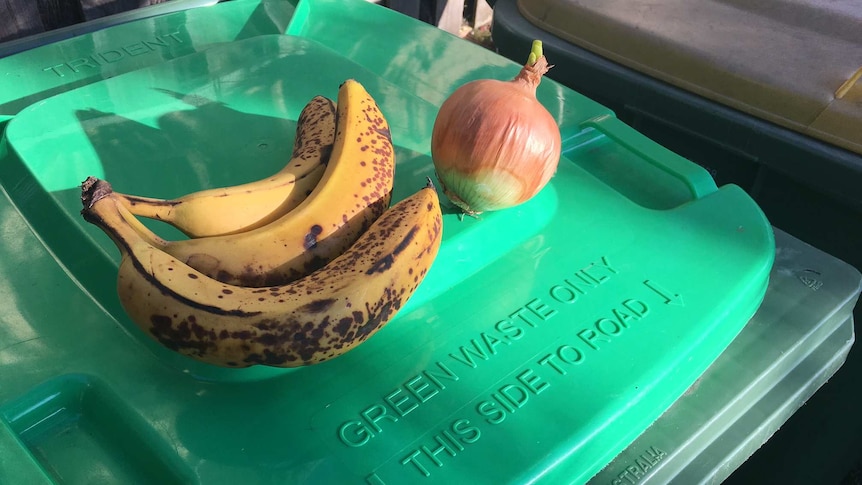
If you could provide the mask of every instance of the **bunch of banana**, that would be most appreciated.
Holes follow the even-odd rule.
[[[321,178],[300,204],[269,222],[245,231],[217,236],[160,242],[161,249],[208,276],[230,284],[261,287],[285,284],[320,268],[347,249],[389,206],[394,179],[395,160],[389,127],[375,101],[358,81],[348,80],[339,87],[332,149]],[[228,197],[209,197],[202,201],[203,208],[193,213],[197,219],[226,219],[220,208]],[[244,199],[254,199],[258,191],[250,191],[248,184],[244,189],[228,192],[232,195],[247,194]],[[123,196],[124,203],[133,211],[142,206],[128,196]],[[250,186],[267,185],[266,180]],[[208,207],[217,200],[218,206]]]
[[[208,277],[153,245],[148,230],[130,212],[106,181],[89,178],[83,185],[83,216],[110,236],[122,254],[117,287],[121,303],[128,314],[146,333],[168,348],[202,361],[221,366],[245,367],[257,364],[292,367],[318,363],[345,353],[370,337],[390,320],[418,287],[437,254],[442,236],[442,219],[437,192],[431,184],[392,206],[368,228],[352,246],[320,270],[286,285],[258,288],[229,285]]]
[[[320,97],[314,98],[299,117],[293,163],[310,161],[323,169],[323,174],[308,195],[292,209],[269,192],[280,191],[282,199],[292,198],[300,183],[299,168],[291,170],[290,165],[269,180],[234,187],[200,192],[169,202],[115,193],[108,182],[90,177],[82,185],[83,218],[102,229],[115,243],[121,254],[117,288],[123,308],[137,325],[165,347],[208,363],[236,368],[259,364],[290,367],[319,363],[352,349],[386,324],[418,287],[437,254],[442,236],[442,218],[437,192],[431,184],[389,208],[394,172],[394,155],[388,126],[374,100],[357,81],[349,80],[340,86],[333,128],[327,128],[327,105],[331,114],[332,102]],[[137,215],[167,220],[190,235],[223,232],[230,234],[166,242],[142,224]],[[258,190],[266,193],[251,220],[241,223],[239,212],[206,209],[248,203]],[[233,229],[206,222],[229,213]],[[292,187],[286,189],[270,181],[283,176]],[[331,155],[327,157],[327,140],[331,140]]]
[[[304,107],[298,119],[292,158],[282,170],[272,176],[262,180],[230,187],[210,189],[189,194],[177,199],[168,200],[115,193],[133,214],[166,222],[193,238],[238,233],[268,224],[298,206],[311,193],[322,177],[331,154],[335,136],[336,107],[333,101],[321,96],[316,96]]]

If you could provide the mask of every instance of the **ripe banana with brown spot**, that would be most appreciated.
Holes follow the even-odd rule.
[[[337,99],[336,134],[331,157],[323,177],[309,196],[296,208],[270,224],[238,234],[167,242],[162,249],[203,273],[222,282],[251,287],[275,286],[300,278],[323,266],[347,249],[389,206],[395,171],[394,150],[388,125],[375,101],[358,81],[348,80],[340,86]]]
[[[176,227],[190,237],[200,237],[239,233],[268,224],[297,207],[311,193],[322,177],[331,154],[335,136],[335,106],[333,101],[321,96],[316,96],[304,107],[298,119],[293,151],[290,161],[277,173],[265,179],[231,187],[210,189],[192,193],[176,199],[167,200],[116,193],[133,214],[163,221]]]
[[[229,285],[210,278],[153,245],[148,231],[112,193],[108,182],[90,178],[82,185],[83,218],[102,229],[115,243],[122,255],[117,284],[120,301],[131,319],[150,336],[171,350],[211,364],[230,367],[245,367],[257,364],[285,367],[293,367],[318,363],[345,353],[360,344],[389,322],[420,284],[437,255],[442,235],[442,217],[437,193],[431,184],[389,208],[350,248],[323,268],[297,281],[281,286],[254,288]]]

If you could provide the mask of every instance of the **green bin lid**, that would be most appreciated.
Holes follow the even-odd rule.
[[[202,51],[211,46],[264,34],[282,34],[295,10],[294,3],[284,0],[237,0],[210,6],[198,6],[200,1],[173,0],[167,4],[156,5],[78,25],[60,31],[0,44],[0,116],[15,114],[27,106],[58,93],[171,59]],[[40,44],[53,37],[61,40],[45,45]],[[132,21],[137,15],[148,17]]]
[[[288,160],[298,111],[316,93],[333,97],[343,79],[356,78],[374,95],[391,126],[397,159],[395,201],[411,193],[434,173],[429,154],[430,131],[442,96],[478,76],[512,78],[518,65],[371,3],[324,0],[300,4],[287,35],[263,35],[225,44],[58,94],[25,108],[7,123],[0,149],[0,183],[10,197],[0,207],[17,242],[0,244],[0,271],[26,271],[41,285],[15,285],[12,309],[1,315],[13,330],[0,334],[0,356],[7,369],[0,378],[3,456],[31,457],[0,468],[0,475],[85,482],[97,475],[113,482],[204,483],[347,483],[460,482],[470,477],[485,483],[585,481],[613,459],[685,391],[741,330],[762,300],[775,250],[771,227],[755,203],[738,186],[715,187],[706,171],[655,144],[614,118],[607,110],[552,81],[544,81],[537,96],[560,120],[565,154],[551,183],[531,202],[474,219],[445,214],[443,246],[427,278],[395,319],[366,343],[334,361],[297,369],[220,369],[179,356],[153,343],[123,314],[114,289],[119,254],[106,236],[80,218],[80,182],[88,175],[104,176],[120,191],[169,197],[211,186],[237,184],[276,172]],[[352,49],[324,23],[346,19],[358,28]],[[365,33],[371,27],[393,33],[385,41]],[[148,221],[155,230],[171,237],[167,228]],[[46,289],[55,301],[45,305]],[[437,53],[417,59],[415,52]]]

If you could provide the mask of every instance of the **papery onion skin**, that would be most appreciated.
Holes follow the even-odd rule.
[[[442,104],[433,127],[431,145],[432,159],[443,191],[452,202],[470,215],[512,207],[531,199],[546,185],[555,172],[559,162],[561,146],[559,127],[553,117],[535,97],[535,91],[543,74],[549,69],[543,56],[534,65],[527,64],[515,80],[507,81],[487,79],[472,81],[460,87]]]

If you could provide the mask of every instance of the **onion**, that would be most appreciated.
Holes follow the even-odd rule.
[[[516,77],[509,81],[486,79],[471,81],[458,88],[441,106],[433,127],[431,145],[432,160],[444,194],[467,214],[475,215],[485,211],[499,210],[523,203],[535,196],[547,183],[556,171],[561,151],[561,138],[558,125],[550,113],[536,98],[536,90],[543,76],[551,67],[542,53],[542,43],[534,40],[529,60]]]

